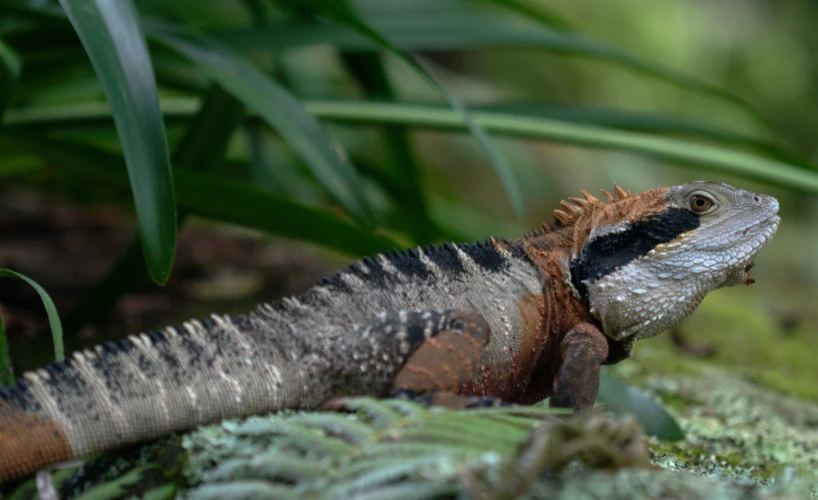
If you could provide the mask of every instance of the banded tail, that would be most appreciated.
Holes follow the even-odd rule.
[[[110,342],[75,354],[66,360],[23,375],[14,387],[0,388],[0,483],[31,473],[45,466],[109,449],[143,441],[224,419],[273,411],[277,409],[310,405],[310,398],[305,396],[305,383],[298,378],[299,370],[290,370],[285,381],[281,374],[292,360],[281,353],[287,342],[258,347],[252,335],[271,336],[240,322],[252,322],[253,318],[241,317],[234,320],[215,316],[212,320],[186,322],[182,325],[129,337],[117,343]]]
[[[442,332],[475,336],[464,344],[475,359],[488,341],[488,326],[479,318],[456,311],[393,312],[376,315],[371,322],[354,325],[340,335],[322,335],[304,325],[281,331],[280,312],[266,304],[247,316],[187,322],[181,326],[145,333],[74,354],[70,359],[25,374],[15,386],[0,390],[0,483],[33,472],[48,465],[228,419],[286,409],[314,409],[335,395],[388,395],[397,374],[419,347]],[[455,336],[421,353],[420,365],[436,348],[443,349],[444,357],[431,357],[447,366],[462,361],[462,353],[452,351],[451,344],[459,345]],[[463,381],[458,379],[451,385],[459,387]]]

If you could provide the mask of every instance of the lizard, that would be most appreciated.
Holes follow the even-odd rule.
[[[774,236],[780,223],[776,198],[718,183],[698,181],[636,194],[616,186],[599,199],[588,193],[562,201],[552,220],[516,240],[495,239],[465,244],[448,243],[366,257],[327,277],[304,292],[235,317],[217,315],[135,335],[77,352],[63,360],[23,374],[14,385],[0,390],[0,483],[24,476],[49,465],[229,419],[289,409],[306,410],[330,406],[334,397],[362,395],[416,397],[431,403],[462,409],[492,401],[531,405],[550,397],[549,405],[583,412],[595,403],[601,367],[630,357],[636,341],[656,335],[692,313],[711,290],[753,281],[748,272],[758,254]]]

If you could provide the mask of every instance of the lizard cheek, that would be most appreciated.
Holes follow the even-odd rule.
[[[687,269],[679,262],[671,263],[666,260],[648,257],[623,267],[599,280],[589,284],[589,304],[593,315],[600,321],[607,336],[618,341],[651,337],[669,328],[694,311],[707,293],[718,286],[717,280],[704,277],[712,271],[701,266],[694,271],[692,263]],[[723,264],[713,262],[719,266]]]

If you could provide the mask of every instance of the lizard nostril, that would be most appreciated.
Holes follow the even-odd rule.
[[[755,196],[753,197],[754,201],[759,202],[761,201],[761,198],[759,196]]]

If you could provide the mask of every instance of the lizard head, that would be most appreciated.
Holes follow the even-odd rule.
[[[603,202],[587,194],[585,200],[572,198],[576,206],[562,203],[568,212],[557,212],[557,223],[571,233],[572,250],[565,262],[573,293],[588,305],[592,314],[601,322],[605,335],[631,345],[637,340],[655,335],[672,326],[695,310],[706,294],[715,289],[753,281],[748,273],[754,259],[773,237],[780,223],[778,200],[767,195],[746,191],[724,184],[698,181],[675,187],[657,189],[634,195],[617,188],[615,197],[606,192],[608,203]]]

